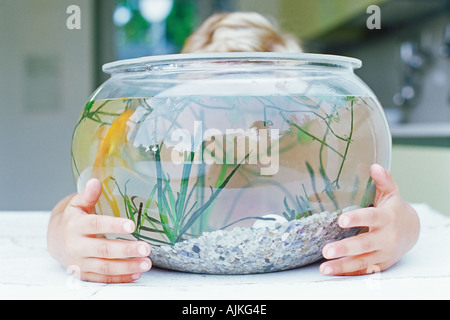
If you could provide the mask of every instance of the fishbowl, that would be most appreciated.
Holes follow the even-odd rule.
[[[72,168],[78,191],[82,190],[90,178],[97,178],[102,183],[102,194],[96,208],[97,214],[128,218],[135,222],[136,228],[131,235],[106,235],[111,238],[147,241],[152,247],[151,259],[154,266],[184,272],[215,274],[240,274],[272,272],[300,267],[321,260],[323,246],[328,243],[355,235],[362,230],[357,228],[341,229],[336,220],[344,212],[373,205],[375,189],[368,169],[376,162],[389,170],[391,154],[391,137],[384,113],[375,95],[353,72],[362,65],[358,59],[329,55],[277,53],[216,53],[211,54],[181,54],[148,57],[109,63],[102,68],[110,77],[92,96],[83,109],[74,130],[72,145]]]

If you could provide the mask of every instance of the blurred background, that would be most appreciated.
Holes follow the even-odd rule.
[[[0,210],[50,210],[63,197],[76,191],[71,172],[70,151],[72,131],[81,110],[91,94],[106,78],[101,69],[102,64],[120,59],[152,55],[178,53],[188,35],[212,13],[228,11],[255,11],[270,17],[276,21],[284,32],[294,34],[302,43],[306,52],[337,54],[355,57],[363,60],[363,68],[356,72],[373,90],[384,107],[393,135],[393,159],[391,171],[400,186],[401,193],[405,200],[412,203],[425,203],[445,214],[450,213],[450,0],[194,0],[0,0]],[[369,29],[366,22],[373,12],[367,13],[369,5],[377,5],[380,9],[380,28]],[[67,11],[72,4],[80,9],[79,29],[68,28],[67,22],[75,11]]]

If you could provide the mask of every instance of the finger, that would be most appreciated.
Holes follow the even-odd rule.
[[[338,218],[338,223],[341,228],[366,227],[377,227],[386,224],[385,217],[380,210],[374,207],[367,207],[369,208],[364,208],[351,211],[344,213]]]
[[[115,276],[133,274],[139,273],[146,272],[150,270],[152,265],[149,258],[120,259],[109,259],[90,258],[82,260],[80,267],[83,272],[93,273],[110,276]]]
[[[80,243],[80,247],[85,248],[81,254],[85,257],[90,257],[110,259],[121,259],[137,257],[147,257],[150,255],[151,251],[150,245],[144,242],[138,241],[119,240],[103,239],[95,238],[97,239],[85,238],[81,241],[86,244]]]
[[[90,179],[87,183],[84,189],[78,194],[73,197],[69,203],[70,206],[76,207],[80,209],[84,212],[92,214],[95,213],[95,206],[99,199],[102,191],[102,189],[100,181],[96,179]]]
[[[81,280],[90,282],[101,283],[105,283],[109,284],[116,283],[129,283],[137,280],[141,278],[141,273],[130,274],[126,275],[119,275],[115,276],[99,274],[88,272],[84,272],[86,273],[81,273]]]
[[[384,195],[390,194],[398,192],[398,187],[395,181],[390,173],[378,164],[373,164],[370,169],[370,173],[376,187],[376,194],[377,194],[375,203],[377,203],[380,197]]]
[[[109,216],[97,215],[89,215],[82,218],[84,219],[79,219],[78,225],[78,229],[81,234],[90,235],[115,234],[129,234],[133,233],[135,229],[135,225],[133,221],[125,218],[121,218]]]
[[[365,254],[356,256],[347,257],[331,261],[328,261],[322,264],[319,269],[322,274],[327,275],[360,275],[365,274],[372,273],[376,271],[381,271],[381,267],[377,265],[382,257],[379,251],[369,253]]]
[[[345,257],[350,256],[355,256],[368,253],[373,252],[380,249],[380,247],[377,235],[375,232],[368,232],[370,233],[365,233],[352,237],[348,238],[325,245],[322,251],[324,258],[329,259],[333,259]]]

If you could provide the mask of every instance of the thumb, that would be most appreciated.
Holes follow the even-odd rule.
[[[390,173],[379,164],[373,164],[370,169],[370,173],[376,187],[376,196],[375,203],[379,202],[381,198],[387,195],[398,193],[398,187],[395,181]]]
[[[95,206],[99,199],[101,194],[102,190],[101,182],[96,179],[90,179],[87,183],[84,189],[77,195],[71,200],[70,204],[75,207],[79,208],[83,211],[90,214],[95,213]]]

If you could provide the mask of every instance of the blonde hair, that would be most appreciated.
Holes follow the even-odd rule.
[[[187,39],[181,53],[208,52],[302,52],[302,48],[296,39],[292,35],[281,34],[279,30],[270,21],[260,14],[251,12],[236,12],[228,13],[216,14],[210,17]]]

